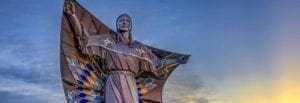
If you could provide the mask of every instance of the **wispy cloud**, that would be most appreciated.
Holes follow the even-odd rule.
[[[170,80],[165,87],[164,92],[164,98],[163,100],[167,103],[202,103],[208,103],[209,101],[210,92],[213,92],[211,91],[206,90],[207,87],[202,87],[193,89],[191,88],[187,85],[179,85],[181,84],[177,83],[181,81],[171,80]],[[199,81],[194,81],[197,82]],[[204,92],[205,91],[207,92]]]
[[[54,103],[64,103],[65,100],[60,79],[58,63],[56,59],[58,59],[57,53],[48,51],[48,50],[49,46],[36,44],[34,43],[26,42],[26,38],[20,38],[18,39],[24,42],[20,43],[16,38],[5,44],[0,44],[6,46],[2,46],[2,50],[0,52],[0,63],[1,61],[0,68],[0,74],[1,72],[0,81],[0,95],[6,95],[1,97],[1,102],[16,103],[33,102]]]
[[[30,101],[22,101],[23,103],[26,102],[34,102],[35,100],[36,99],[42,101],[44,101],[44,103],[64,103],[65,101],[64,96],[61,89],[55,88],[50,88],[47,86],[43,84],[41,84],[29,83],[22,80],[12,78],[8,78],[0,76],[0,86],[1,84],[0,92],[9,92],[10,94],[17,95],[21,97],[23,96],[26,97],[31,97]],[[14,98],[1,98],[1,101],[5,102],[7,100],[14,99]]]

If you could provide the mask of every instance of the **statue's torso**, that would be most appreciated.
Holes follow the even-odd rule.
[[[109,69],[109,74],[106,81],[105,90],[105,103],[115,103],[119,102],[126,103],[138,103],[138,94],[136,82],[135,78],[135,74],[136,74],[140,71],[156,72],[155,65],[156,60],[157,62],[157,57],[147,50],[144,45],[138,42],[133,42],[131,46],[129,46],[117,41],[112,35],[108,34],[106,35],[90,36],[87,43],[86,48],[87,53],[97,55],[104,59]]]

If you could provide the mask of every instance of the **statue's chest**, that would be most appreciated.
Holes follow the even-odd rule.
[[[130,47],[126,45],[122,44],[119,44],[112,41],[111,39],[107,38],[105,39],[104,39],[99,42],[98,43],[99,46],[101,46],[111,52],[113,52],[124,55],[125,56],[131,56],[141,58],[143,58],[145,53],[147,52],[145,50],[141,48],[141,46]]]
[[[117,61],[127,60],[131,61],[132,58],[140,60],[144,60],[150,62],[152,64],[151,58],[148,57],[148,53],[146,49],[142,47],[144,46],[143,45],[138,43],[133,44],[133,47],[130,47],[127,45],[116,43],[115,40],[109,37],[105,38],[98,39],[98,40],[94,42],[89,44],[90,45],[99,46],[106,50],[108,53],[113,55],[106,55],[111,57],[105,57],[108,58],[113,58],[110,60]],[[118,60],[114,58],[118,58],[120,60]]]
[[[112,49],[112,51],[125,56],[141,57],[143,57],[145,53],[145,50],[144,50],[140,48],[136,48],[138,47],[131,48],[125,45],[119,44],[113,44],[109,46],[108,46],[111,51]]]

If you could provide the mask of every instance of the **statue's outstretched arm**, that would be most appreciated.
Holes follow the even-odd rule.
[[[187,61],[190,56],[191,55],[182,55],[184,56],[174,59],[160,59],[159,61],[159,65],[158,69],[165,68],[167,66],[174,64],[183,64],[187,63]]]
[[[89,33],[80,22],[78,18],[75,13],[75,7],[73,3],[74,2],[68,1],[66,1],[64,7],[64,12],[67,16],[70,22],[75,34],[76,39],[77,38],[79,45],[79,47],[78,48],[83,51],[83,53],[87,53],[85,52],[84,51],[85,47],[85,46],[87,42],[88,36],[90,35]]]
[[[153,64],[155,66],[156,70],[158,70],[157,72],[160,74],[164,74],[164,71],[169,71],[167,70],[169,66],[177,65],[182,64],[186,64],[190,56],[191,55],[183,55],[179,57],[170,59],[171,58],[160,58],[151,51],[150,49],[145,46],[144,48],[146,51],[148,55],[147,56],[148,58],[152,58]]]
[[[82,32],[82,28],[80,23],[75,13],[75,7],[73,3],[69,1],[67,1],[64,6],[64,11],[67,15],[69,18],[70,22],[71,22],[74,29],[76,35],[80,37],[84,36],[83,35]]]

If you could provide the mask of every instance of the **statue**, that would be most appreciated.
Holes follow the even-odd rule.
[[[62,49],[68,48],[71,50],[62,50],[61,56],[66,62],[62,63],[62,77],[68,102],[76,102],[115,103],[160,103],[162,102],[161,97],[154,99],[155,96],[146,96],[149,92],[153,91],[152,95],[155,94],[161,94],[161,88],[171,71],[178,65],[187,63],[189,55],[178,54],[153,48],[133,39],[131,31],[132,27],[132,21],[130,16],[126,14],[122,14],[117,18],[116,25],[117,31],[108,30],[108,32],[103,33],[95,32],[97,33],[92,33],[88,26],[87,26],[81,22],[76,13],[80,11],[84,13],[84,9],[77,9],[82,7],[75,1],[66,1],[64,7],[64,14],[69,23],[69,31],[73,32],[65,34],[72,34],[73,39],[68,39],[74,42],[69,44],[76,48],[72,50],[71,46],[62,46]],[[168,54],[169,56],[176,55],[176,57],[171,58],[163,57],[163,55]],[[62,45],[66,41],[62,32]],[[90,22],[95,22],[94,16]],[[69,66],[63,66],[64,63]],[[69,78],[73,78],[75,80],[70,80]],[[63,69],[64,68],[69,68],[69,70]],[[162,55],[158,55],[160,51]],[[154,90],[158,87],[158,91]],[[63,27],[66,24],[62,23]],[[74,52],[76,53],[71,53],[70,51]],[[70,76],[64,76],[68,74]],[[98,30],[102,30],[98,28]]]

